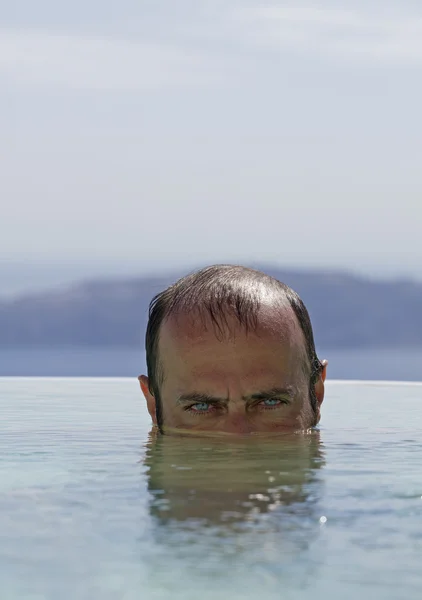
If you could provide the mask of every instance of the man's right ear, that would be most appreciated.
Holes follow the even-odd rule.
[[[149,382],[148,377],[144,375],[140,375],[138,378],[139,383],[147,404],[147,408],[152,420],[155,426],[157,425],[156,414],[156,404],[155,397],[151,393],[149,389]]]

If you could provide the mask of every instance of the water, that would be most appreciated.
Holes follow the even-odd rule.
[[[0,376],[19,376],[106,377],[133,377],[145,371],[145,356],[140,343],[139,348],[128,347],[72,348],[11,348],[0,350]],[[420,381],[422,377],[422,349],[408,348],[380,349],[319,349],[320,358],[329,359],[329,375],[331,379]]]
[[[257,598],[324,599],[328,597],[420,600],[422,592],[422,384],[328,383],[320,432],[272,439],[154,438],[135,379],[0,379],[0,403],[2,434],[0,438],[0,586],[2,600],[91,600]]]

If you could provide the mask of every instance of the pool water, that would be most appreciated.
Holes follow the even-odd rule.
[[[320,430],[311,434],[287,435],[274,439],[251,438],[231,439],[157,437],[152,432],[136,379],[72,379],[0,378],[0,583],[0,600],[91,600],[257,598],[344,598],[421,599],[422,589],[422,385],[412,383],[328,382]]]

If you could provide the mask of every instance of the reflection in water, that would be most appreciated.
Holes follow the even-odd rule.
[[[323,484],[318,472],[324,464],[324,454],[318,431],[308,433],[274,438],[238,438],[234,439],[161,436],[150,435],[145,458],[147,470],[148,489],[151,494],[150,512],[154,522],[154,537],[158,545],[183,560],[184,567],[191,565],[209,573],[215,566],[221,579],[222,566],[227,568],[227,558],[230,562],[230,570],[246,571],[260,563],[266,572],[277,578],[287,561],[292,575],[292,561],[303,554],[317,538],[321,528],[319,519],[322,514],[319,504]],[[301,577],[306,576],[302,566]]]

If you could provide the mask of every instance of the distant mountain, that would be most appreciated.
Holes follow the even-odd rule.
[[[69,288],[0,300],[0,347],[119,346],[142,346],[149,302],[153,296],[177,278],[178,274],[172,277],[97,280],[79,283]],[[422,347],[422,284],[407,280],[375,281],[341,272],[278,271],[272,268],[262,268],[268,273],[287,283],[301,295],[311,315],[318,347],[328,348],[387,347],[409,346]]]

